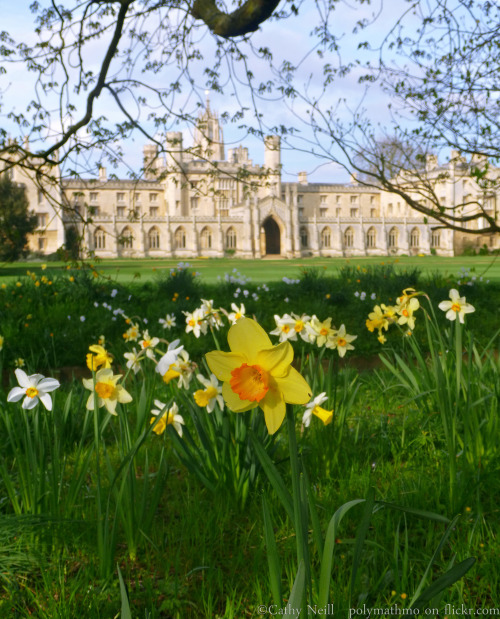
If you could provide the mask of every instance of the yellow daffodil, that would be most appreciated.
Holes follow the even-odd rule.
[[[123,403],[128,403],[132,401],[132,396],[125,390],[123,386],[116,384],[122,375],[114,375],[112,369],[106,368],[98,370],[95,376],[95,386],[93,378],[83,379],[84,386],[91,391],[85,407],[89,410],[94,410],[95,400],[95,393],[97,393],[97,404],[98,408],[105,406],[110,414],[116,415],[116,407],[118,402]]]
[[[92,352],[86,355],[87,366],[90,370],[95,371],[101,368],[110,368],[113,358],[102,346],[98,345],[92,345],[88,349]],[[90,354],[95,353],[94,355]]]
[[[475,308],[470,304],[466,302],[466,297],[460,297],[459,292],[455,289],[450,289],[449,294],[450,300],[441,301],[438,306],[441,310],[446,312],[446,318],[451,321],[455,321],[458,315],[459,323],[464,323],[465,314],[474,312]]]
[[[0,335],[0,351],[2,350],[4,342],[4,337]]]
[[[397,311],[399,315],[397,322],[400,325],[408,325],[408,328],[412,330],[415,328],[415,321],[414,312],[420,308],[420,304],[417,298],[413,297],[408,299],[406,303],[397,308]]]
[[[311,390],[304,378],[291,365],[293,358],[293,347],[286,341],[273,346],[267,334],[257,322],[248,318],[240,318],[228,331],[228,342],[231,352],[213,351],[206,354],[206,358],[209,368],[219,380],[223,381],[222,394],[228,408],[236,412],[243,412],[259,406],[263,410],[267,427],[270,434],[274,434],[282,424],[286,410],[285,403],[304,404],[311,398]]]
[[[330,336],[334,335],[335,331],[331,326],[332,317],[328,317],[325,321],[320,321],[314,314],[310,321],[306,325],[306,329],[311,343],[315,342],[318,347],[322,347]]]
[[[396,308],[392,306],[387,306],[384,304],[379,305],[375,305],[372,312],[368,315],[368,319],[366,321],[366,325],[369,331],[373,333],[376,328],[378,331],[378,339],[382,344],[387,340],[382,334],[382,329],[387,331],[390,323],[391,325],[397,318]]]
[[[211,374],[210,379],[206,379],[203,375],[197,373],[197,379],[205,388],[196,391],[193,395],[195,401],[198,406],[207,408],[207,412],[211,413],[214,409],[216,402],[222,410],[224,403],[222,395],[222,389],[215,375]]]
[[[149,423],[153,424],[157,421],[153,430],[157,435],[161,435],[165,430],[168,425],[173,425],[178,434],[182,437],[183,432],[182,425],[184,425],[184,421],[182,417],[179,413],[178,405],[174,402],[170,409],[167,412],[166,407],[167,405],[158,400],[154,400],[154,404],[157,408],[151,410],[151,414],[154,416]],[[156,417],[159,417],[158,421]]]

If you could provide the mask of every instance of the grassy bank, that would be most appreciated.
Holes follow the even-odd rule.
[[[293,278],[299,277],[304,268],[316,268],[323,269],[326,275],[334,277],[345,266],[373,267],[377,265],[393,265],[396,270],[403,271],[418,269],[425,274],[439,274],[444,277],[457,277],[461,270],[470,270],[478,279],[482,277],[487,280],[500,282],[500,261],[498,257],[479,256],[446,258],[433,256],[403,256],[396,258],[373,257],[369,258],[362,257],[346,259],[340,258],[312,258],[293,260],[190,259],[187,261],[206,283],[217,283],[218,277],[236,270],[256,284],[280,280],[284,277]],[[98,272],[112,281],[122,283],[154,281],[158,275],[175,268],[179,260],[148,259],[122,260],[100,260],[95,266]],[[41,262],[21,262],[0,265],[0,283],[7,283],[25,275],[27,270],[42,276]],[[52,262],[48,265],[55,271],[64,271],[67,267],[66,263]]]

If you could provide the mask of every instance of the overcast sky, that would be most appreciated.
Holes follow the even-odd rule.
[[[270,46],[277,67],[281,64],[280,57],[296,65],[301,62],[296,84],[314,95],[322,82],[324,63],[335,65],[359,59],[363,61],[375,55],[357,50],[359,42],[368,39],[373,48],[377,48],[388,30],[395,10],[401,10],[401,0],[389,0],[383,7],[383,11],[373,25],[357,34],[351,33],[357,21],[364,18],[370,19],[381,9],[377,1],[372,5],[338,3],[335,13],[334,29],[341,45],[341,59],[337,53],[326,52],[321,59],[316,52],[305,54],[315,45],[310,33],[318,22],[317,10],[312,3],[304,3],[299,16],[280,21],[267,21],[251,39],[255,47]],[[337,166],[313,155],[309,140],[313,139],[303,120],[307,119],[306,106],[297,99],[292,106],[275,98],[263,99],[258,102],[258,110],[262,115],[262,130],[283,124],[293,126],[298,132],[295,145],[302,146],[302,150],[282,148],[283,181],[295,181],[299,171],[307,171],[312,182],[340,182],[348,180],[348,175]],[[345,100],[339,108],[339,114],[348,114],[348,109],[354,109],[362,102],[374,122],[385,123],[389,118],[387,97],[374,85],[366,97],[365,88],[357,82],[361,71],[355,70],[345,78],[334,81],[323,95],[323,106],[334,105],[339,98]],[[0,90],[1,96],[0,125],[17,136],[17,132],[6,116],[10,110],[23,111],[34,94],[34,77],[19,65],[7,66],[7,74],[0,76]],[[30,1],[21,0],[4,7],[1,28],[12,34],[16,40],[29,43],[34,40],[32,15],[29,10]],[[241,85],[237,87],[237,96],[228,78],[224,84],[224,94],[210,92],[211,107],[220,113],[234,114],[242,105],[251,107],[249,90]],[[248,147],[254,163],[263,163],[263,145],[259,139],[247,135],[233,123],[223,125],[226,148],[242,144]],[[137,169],[142,164],[142,147],[145,141],[143,135],[135,134],[134,138],[122,144],[125,162],[130,169]],[[106,114],[109,120],[119,121],[123,118],[109,96],[103,94],[96,109],[96,114]],[[248,66],[254,73],[257,81],[274,78],[264,64],[251,59]],[[95,43],[90,47],[86,57],[87,62],[96,69],[103,50],[102,44]],[[194,68],[198,99],[203,96],[204,86],[201,69]],[[167,85],[173,77],[166,71],[154,77],[158,84]],[[179,100],[178,107],[188,106],[195,110],[196,98],[193,94],[190,99]],[[185,140],[189,145],[191,130],[187,127],[171,127],[177,130],[184,130]],[[83,98],[77,99],[76,118],[83,114]],[[200,46],[210,55],[210,37],[206,37]],[[125,176],[128,168],[124,165],[118,169],[118,175]],[[148,131],[155,132],[152,122],[145,120]],[[48,100],[48,106],[56,106],[53,98]],[[58,123],[53,119],[53,130],[57,131]],[[250,111],[245,118],[253,122]],[[236,69],[237,76],[241,69]]]

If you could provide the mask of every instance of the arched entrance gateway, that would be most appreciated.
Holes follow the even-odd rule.
[[[281,251],[280,234],[280,229],[277,223],[272,217],[268,217],[263,224],[263,228],[265,236],[265,251],[266,255],[280,255]]]

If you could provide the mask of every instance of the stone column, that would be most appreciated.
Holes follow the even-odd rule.
[[[311,235],[311,248],[312,252],[316,255],[320,255],[319,233],[317,223],[317,215],[315,211],[313,221],[313,229]]]
[[[192,253],[193,257],[198,257],[200,254],[200,249],[198,239],[197,224],[196,219],[196,215],[193,211],[192,220],[192,234],[193,238],[192,249]]]
[[[165,234],[166,250],[167,256],[169,256],[173,255],[172,248],[172,241],[170,225],[170,221],[168,212],[167,210],[166,219],[166,229]]]
[[[294,184],[291,193],[291,207],[292,211],[291,215],[293,228],[293,235],[294,257],[300,257],[301,255],[300,227],[300,222],[299,218],[297,200],[297,188]]]
[[[361,237],[360,240],[360,250],[362,254],[367,255],[366,241],[365,237],[365,233],[362,214],[360,214],[360,221],[359,232]]]
[[[401,253],[409,253],[409,243],[408,236],[407,223],[407,219],[405,216],[403,226],[403,233],[402,238],[399,244],[400,245]]]
[[[253,231],[253,253],[255,258],[260,258],[262,257],[260,245],[260,211],[257,199],[257,197],[255,197],[252,207],[252,211],[253,225],[252,227]]]
[[[140,256],[144,258],[146,254],[145,249],[145,237],[144,222],[143,217],[140,218],[139,235],[139,248]]]
[[[388,254],[388,249],[387,234],[385,218],[384,214],[382,214],[382,223],[381,230],[380,247],[381,251],[385,254]]]
[[[218,249],[220,257],[224,257],[224,237],[221,220],[221,215],[219,210],[217,222],[218,226]]]

